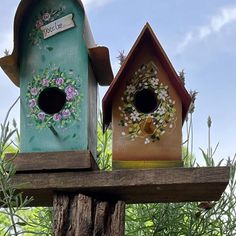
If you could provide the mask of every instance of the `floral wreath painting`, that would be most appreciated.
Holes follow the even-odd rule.
[[[42,129],[46,127],[50,128],[55,127],[63,129],[76,120],[79,120],[79,113],[80,111],[79,106],[81,102],[82,96],[79,91],[80,86],[79,81],[74,78],[74,73],[72,69],[68,72],[64,71],[59,68],[55,67],[56,68],[47,68],[40,74],[35,75],[32,80],[28,85],[26,96],[26,100],[29,111],[28,117],[32,119],[38,129]],[[53,108],[57,107],[55,111],[52,110],[52,107],[47,107],[49,102]],[[43,104],[40,104],[40,98],[43,102]],[[47,112],[48,109],[51,112]],[[56,95],[56,98],[53,96]]]
[[[152,61],[147,64],[140,67],[134,74],[127,84],[121,100],[121,106],[119,106],[121,120],[119,124],[125,128],[121,135],[128,137],[133,141],[137,138],[143,138],[145,145],[160,140],[161,136],[165,134],[167,130],[170,131],[175,128],[176,114],[175,101],[172,100],[168,92],[168,86],[159,81],[157,66]]]
[[[41,29],[41,27],[59,18],[63,13],[63,7],[61,7],[55,10],[51,9],[45,10],[47,9],[42,10],[39,15],[35,17],[34,22],[34,26],[29,35],[29,41],[30,41],[32,45],[37,45],[38,47],[43,39],[43,33]]]

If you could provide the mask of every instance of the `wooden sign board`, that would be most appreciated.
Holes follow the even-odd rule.
[[[50,23],[41,27],[40,29],[42,30],[44,39],[46,39],[55,35],[59,33],[69,29],[75,27],[75,24],[72,18],[73,18],[73,14],[69,14]]]

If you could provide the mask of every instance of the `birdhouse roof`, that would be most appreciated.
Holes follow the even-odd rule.
[[[86,14],[85,14],[84,31],[84,36],[85,42],[87,47],[90,60],[97,80],[100,85],[109,85],[112,81],[114,76],[112,70],[110,60],[109,51],[107,47],[101,46],[96,45],[90,28]],[[21,1],[17,9],[14,21],[14,48],[12,54],[4,57],[0,59],[0,65],[4,71],[8,76],[13,83],[18,87],[20,83],[19,78],[19,47],[20,43],[19,42],[20,32],[22,24],[24,17],[30,9],[34,7],[34,1],[25,0],[21,0]],[[80,6],[85,13],[85,11],[81,0],[75,0],[77,1],[79,8]]]
[[[176,72],[170,61],[153,31],[148,23],[147,23],[130,51],[117,74],[115,78],[112,82],[107,92],[104,97],[102,102],[103,110],[103,122],[104,128],[108,127],[111,121],[112,113],[112,100],[120,84],[125,77],[128,69],[132,64],[136,56],[139,49],[144,45],[149,45],[152,49],[155,54],[160,61],[160,62],[167,74],[171,83],[175,89],[182,102],[182,117],[184,121],[188,111],[191,102],[191,98],[189,94],[185,88],[183,82],[179,77]]]

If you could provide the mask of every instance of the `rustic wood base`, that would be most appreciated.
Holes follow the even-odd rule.
[[[54,193],[53,203],[54,217],[54,226],[53,230],[55,236],[102,236],[124,236],[125,224],[125,203],[120,201],[116,202],[112,202],[108,201],[104,202],[98,201],[91,197],[80,194],[69,195],[66,193]]]
[[[17,173],[22,172],[28,173],[33,172],[51,172],[60,171],[91,170],[98,170],[98,167],[92,155],[89,151],[85,150],[86,151],[74,151],[56,152],[34,153],[20,153],[13,159],[13,163],[15,164]],[[7,154],[7,158],[12,158],[15,156],[12,154]]]
[[[127,203],[176,202],[209,201],[214,201],[218,200],[228,184],[229,178],[229,167],[215,167],[213,168],[170,168],[143,170],[125,170],[105,172],[101,171],[79,171],[43,173],[17,173],[12,183],[27,196],[33,196],[34,200],[31,206],[52,206],[53,198],[54,191],[66,192],[67,194],[80,193],[87,195],[102,201],[108,201],[111,199],[115,201],[123,201]]]

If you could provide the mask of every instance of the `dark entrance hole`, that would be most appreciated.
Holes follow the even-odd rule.
[[[150,89],[143,89],[137,92],[136,93],[134,99],[134,105],[135,107],[138,111],[146,114],[151,113],[157,109],[160,103],[158,100],[156,95],[154,91]]]
[[[63,91],[58,88],[54,87],[44,89],[39,95],[38,100],[38,105],[41,110],[48,114],[52,115],[61,111],[64,106],[66,102],[66,95]]]

